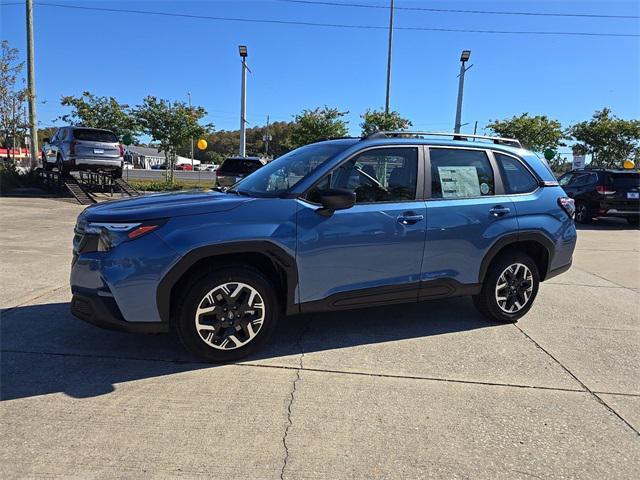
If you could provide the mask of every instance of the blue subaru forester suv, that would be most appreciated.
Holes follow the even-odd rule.
[[[273,161],[225,191],[197,192],[156,195],[92,205],[79,215],[75,231],[71,277],[72,314],[95,325],[132,332],[163,332],[174,328],[187,349],[204,360],[216,362],[235,360],[255,351],[268,339],[281,315],[367,307],[471,294],[479,311],[494,322],[515,322],[531,308],[541,282],[569,269],[576,240],[573,205],[544,161],[519,147],[516,140],[456,135],[451,139],[418,132],[378,132],[366,138],[328,140],[301,147]]]

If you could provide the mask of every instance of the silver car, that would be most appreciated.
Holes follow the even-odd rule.
[[[123,167],[123,148],[115,134],[109,130],[80,127],[66,126],[58,129],[52,139],[47,138],[43,139],[42,156],[43,169],[50,171],[54,168],[63,173],[82,170],[110,172],[116,178],[121,178]]]

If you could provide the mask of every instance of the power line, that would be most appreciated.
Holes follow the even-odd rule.
[[[132,9],[121,9],[102,7],[94,7],[38,2],[34,5],[60,8],[117,13],[124,13],[161,16],[176,18],[183,18],[218,21],[253,23],[321,27],[354,29],[387,30],[388,26],[342,24],[266,19],[253,19],[237,17],[225,17],[152,11]],[[640,34],[613,33],[599,32],[575,32],[543,31],[515,31],[497,30],[463,29],[428,27],[395,27],[394,30],[417,31],[428,31],[458,33],[471,33],[517,35],[547,35],[605,37],[640,37]],[[18,3],[5,3],[0,5],[14,5]]]
[[[571,17],[594,18],[623,19],[635,19],[640,18],[638,15],[619,15],[597,14],[567,13],[552,13],[530,12],[489,11],[481,10],[451,9],[424,7],[403,7],[395,6],[396,10],[422,11],[446,13],[462,13],[475,14],[498,15],[533,16],[558,17]],[[282,2],[304,4],[363,8],[384,9],[388,9],[389,6],[352,3],[344,3],[325,1],[301,0],[277,0]]]

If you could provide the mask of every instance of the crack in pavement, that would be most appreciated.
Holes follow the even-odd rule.
[[[517,329],[539,349],[551,358],[556,363],[577,382],[580,384],[584,391],[588,393],[599,403],[604,406],[607,410],[624,423],[627,427],[640,436],[640,432],[635,428],[600,397],[597,393],[593,391],[583,382],[567,367],[522,329],[515,323],[512,325]]]
[[[606,281],[624,289],[629,290],[635,293],[639,293],[637,291],[630,287],[625,286],[611,280],[605,277],[589,271],[578,267],[573,265],[573,269],[574,268],[585,273],[589,274]]]
[[[69,288],[66,284],[46,291],[28,299],[18,304],[9,307],[3,308],[1,310],[2,317],[6,317],[8,315],[12,313],[17,309],[25,305],[35,301],[43,297],[50,295],[66,288]]]
[[[262,368],[287,370],[306,371],[310,372],[373,377],[406,380],[416,380],[463,384],[469,385],[490,386],[512,388],[542,390],[577,393],[585,393],[584,389],[516,384],[473,380],[453,379],[438,377],[432,377],[412,375],[405,375],[351,371],[337,370],[322,368],[311,368],[302,366],[272,365],[243,362],[244,363],[232,363],[227,365],[238,367]],[[149,358],[128,356],[105,355],[65,352],[67,353],[1,349],[0,353],[9,353],[33,355],[49,355],[53,356],[108,359],[162,363],[182,365],[193,365],[214,367],[217,365],[204,362],[199,362],[194,360]],[[633,396],[640,396],[639,394],[604,392],[596,392]],[[300,353],[304,356],[304,352]]]
[[[292,388],[290,392],[290,399],[287,408],[287,424],[282,439],[283,446],[285,451],[285,455],[283,459],[283,463],[279,479],[284,480],[285,471],[288,463],[289,454],[289,450],[287,442],[287,439],[289,431],[292,426],[292,409],[295,399],[295,395],[298,383],[300,379],[300,374],[303,367],[304,350],[302,344],[302,340],[309,328],[309,324],[310,320],[307,320],[305,324],[302,328],[298,339],[296,343],[300,351],[299,361],[299,365],[296,369],[296,376],[292,384]]]

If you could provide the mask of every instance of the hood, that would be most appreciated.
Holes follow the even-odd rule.
[[[253,199],[245,197],[240,197],[234,194],[228,194],[214,191],[209,192],[194,191],[141,196],[134,198],[104,202],[88,207],[83,213],[87,221],[97,222],[102,221],[139,221],[188,215],[211,213],[230,210]]]

